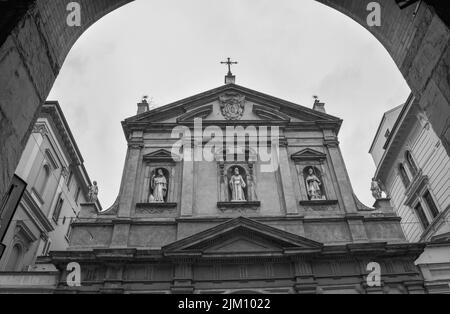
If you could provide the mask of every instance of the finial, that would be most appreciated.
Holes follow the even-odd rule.
[[[231,65],[236,64],[238,64],[238,62],[231,61],[231,58],[227,58],[227,61],[221,62],[221,64],[226,64],[228,67],[228,72],[226,76],[225,77],[225,84],[234,84],[235,82],[235,76],[232,74],[231,69]]]

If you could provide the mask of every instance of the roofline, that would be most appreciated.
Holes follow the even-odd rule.
[[[128,118],[123,122],[126,122],[133,118],[135,118],[157,112],[171,109],[176,107],[184,103],[188,103],[197,98],[201,98],[206,96],[212,94],[216,93],[223,89],[231,87],[244,90],[246,92],[255,94],[262,98],[271,98],[275,102],[282,103],[290,107],[300,107],[308,111],[313,114],[333,119],[334,120],[342,120],[335,116],[317,111],[305,106],[295,103],[267,94],[233,83],[229,83],[231,84],[226,84],[186,98],[155,108],[141,114],[137,115]]]
[[[92,184],[92,182],[86,169],[84,164],[84,160],[82,155],[77,144],[69,126],[65,116],[58,101],[54,100],[44,102],[43,107],[47,106],[49,108],[54,108],[58,114],[58,116],[64,127],[66,133],[70,140],[72,146],[77,156],[79,163],[76,161],[73,162],[77,163],[73,166],[77,166],[76,169],[81,172],[83,182],[85,178],[87,191]],[[98,201],[99,208],[102,208],[100,202]],[[62,144],[65,146],[65,143]],[[70,152],[69,155],[70,158]],[[85,192],[86,194],[86,189]]]
[[[375,136],[370,147],[369,152],[370,153],[371,153],[374,145],[375,145],[376,139],[377,139],[382,127],[383,123],[384,122],[387,115],[388,114],[394,111],[403,106],[405,106],[406,103],[401,104],[389,110],[384,113],[380,123],[379,124],[378,128],[375,134]]]
[[[406,116],[408,114],[414,103],[415,99],[414,95],[411,93],[408,98],[398,117],[388,138],[386,141],[385,145],[383,147],[385,150],[381,159],[377,167],[375,174],[375,178],[378,178],[379,174],[380,171],[384,164],[387,155],[391,147],[392,138],[393,139],[394,139]]]
[[[400,126],[400,123],[408,111],[415,99],[414,95],[411,93],[409,96],[396,121],[389,136],[386,141],[383,148],[384,148],[388,147],[395,134],[396,134]]]
[[[71,144],[75,151],[80,162],[83,164],[84,160],[76,142],[62,110],[58,101],[52,100],[54,101],[46,101],[43,106],[54,106],[61,119],[62,124],[63,124],[69,138],[71,142]]]

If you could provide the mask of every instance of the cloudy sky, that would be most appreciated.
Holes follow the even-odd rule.
[[[369,188],[375,168],[368,151],[383,113],[404,102],[409,94],[409,89],[401,74],[384,48],[369,32],[349,18],[312,0],[189,0],[138,0],[104,17],[88,30],[73,47],[48,99],[59,101],[85,160],[85,164],[91,178],[99,181],[101,205],[106,209],[113,203],[118,193],[126,151],[126,143],[120,122],[136,113],[136,104],[144,94],[152,95],[156,104],[163,105],[222,85],[226,68],[218,63],[230,56],[240,62],[234,69],[238,84],[309,107],[313,104],[312,95],[317,94],[326,105],[327,112],[345,120],[339,136],[342,150],[353,186],[358,197],[368,205],[374,204]]]

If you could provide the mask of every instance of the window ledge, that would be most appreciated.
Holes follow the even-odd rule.
[[[435,232],[439,230],[440,226],[441,228],[443,224],[445,224],[447,216],[450,212],[450,206],[448,206],[445,211],[440,212],[438,216],[436,216],[430,224],[423,232],[420,238],[419,242],[426,242],[430,240],[434,235]]]
[[[300,205],[303,206],[312,206],[316,205],[319,206],[330,205],[334,205],[338,204],[338,200],[309,200],[307,201],[300,201]]]
[[[141,215],[160,215],[164,216],[164,217],[168,215],[172,216],[176,214],[178,204],[176,203],[137,203],[136,206],[136,214]]]
[[[43,200],[41,195],[37,192],[35,188],[34,187],[30,190],[32,191],[32,195],[35,200],[40,206],[43,206],[44,204],[44,200]]]
[[[137,203],[136,206],[138,208],[146,208],[150,207],[163,208],[172,208],[177,207],[177,203],[164,203],[152,202],[150,203]]]

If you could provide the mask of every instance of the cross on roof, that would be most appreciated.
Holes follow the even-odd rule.
[[[221,62],[221,64],[227,64],[228,66],[228,76],[231,76],[232,75],[231,70],[231,65],[234,64],[238,64],[238,62],[235,62],[231,61],[231,58],[227,58],[227,61]]]

